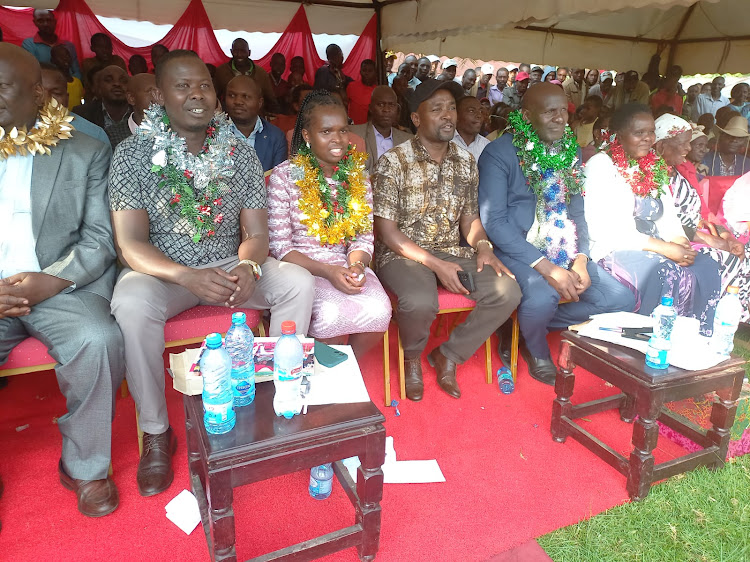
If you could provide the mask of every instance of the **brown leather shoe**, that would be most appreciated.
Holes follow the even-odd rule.
[[[165,433],[159,434],[153,434],[143,433],[143,450],[137,472],[137,481],[139,492],[142,496],[153,496],[166,490],[171,484],[174,478],[174,474],[171,464],[172,456],[176,453],[177,439],[170,426]]]
[[[419,356],[409,359],[404,358],[405,374],[405,388],[407,398],[413,401],[420,401],[423,397],[423,380],[421,364],[421,357]]]
[[[60,459],[58,466],[59,475],[61,484],[67,489],[76,492],[78,503],[78,510],[84,515],[90,517],[101,517],[110,514],[118,507],[119,501],[119,497],[117,489],[113,481],[109,478],[90,481],[74,479],[67,474]]]
[[[456,398],[460,398],[461,392],[458,386],[456,378],[456,364],[441,353],[438,346],[428,356],[428,361],[430,365],[436,368],[437,374],[437,381],[440,387],[450,396]]]

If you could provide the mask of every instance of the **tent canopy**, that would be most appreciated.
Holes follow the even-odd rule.
[[[721,72],[750,72],[750,20],[745,16],[749,6],[747,0],[610,0],[540,0],[524,2],[503,0],[475,0],[470,10],[456,10],[454,0],[414,0],[385,6],[383,13],[383,40],[385,48],[409,52],[424,52],[484,59],[499,55],[506,60],[531,61],[556,65],[645,70],[651,56],[663,47],[662,64],[680,64],[686,74]]]
[[[304,4],[313,33],[359,34],[375,12],[380,15],[382,47],[390,50],[491,60],[498,58],[558,65],[644,70],[653,53],[662,51],[662,64],[680,64],[686,74],[719,72],[750,73],[750,20],[746,16],[749,0],[607,0],[475,0],[468,9],[461,10],[454,0],[313,0]],[[284,30],[301,4],[295,0],[203,0],[214,29],[280,32]],[[185,9],[188,0],[133,1],[87,0],[91,9],[98,15],[173,24]],[[57,0],[4,0],[7,3],[54,9]]]

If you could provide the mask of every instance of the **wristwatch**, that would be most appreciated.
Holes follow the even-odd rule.
[[[475,252],[479,251],[478,250],[479,245],[483,243],[487,244],[490,250],[494,250],[494,247],[492,243],[487,239],[482,239],[478,241],[477,242],[475,246]]]
[[[255,280],[258,281],[262,276],[262,270],[259,264],[252,260],[246,259],[239,261],[239,265],[247,265],[251,267]]]

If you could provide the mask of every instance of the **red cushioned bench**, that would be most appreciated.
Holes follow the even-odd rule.
[[[230,327],[232,310],[221,306],[197,306],[181,313],[167,321],[165,328],[165,349],[173,348],[202,342],[206,334],[213,332],[225,333]],[[0,377],[52,370],[57,364],[48,353],[46,346],[35,338],[29,337],[14,348],[11,352],[7,362],[0,367]],[[258,331],[259,336],[264,337],[266,333],[262,320],[262,310],[242,309],[246,314],[248,326]],[[142,431],[138,425],[139,452],[142,451]],[[124,380],[122,387],[122,395],[127,397],[127,384]]]
[[[165,328],[165,349],[183,346],[201,342],[207,333],[216,332],[225,333],[231,323],[231,310],[220,306],[197,306],[181,313],[167,321]],[[35,338],[29,337],[14,348],[5,364],[0,367],[0,377],[50,370],[54,369],[56,362],[48,353],[45,345]],[[262,311],[243,309],[247,316],[248,325],[257,329],[260,336],[265,336],[265,329],[262,323]]]

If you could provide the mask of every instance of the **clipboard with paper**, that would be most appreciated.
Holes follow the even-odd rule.
[[[699,330],[699,323],[697,319],[678,316],[675,323],[671,339],[672,347],[668,354],[668,360],[670,364],[676,367],[691,371],[707,369],[727,360],[730,356],[717,354],[709,347],[710,338],[700,335]],[[627,329],[642,328],[646,326],[653,326],[652,318],[640,314],[625,312],[600,314],[592,316],[589,322],[572,328],[576,330],[578,334],[597,340],[609,342],[640,351],[645,354],[648,347],[648,341],[629,338],[618,332],[616,328]]]

